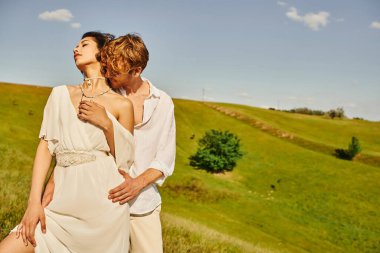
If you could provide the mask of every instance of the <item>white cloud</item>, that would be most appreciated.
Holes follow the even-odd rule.
[[[277,1],[277,4],[280,6],[285,6],[288,4],[285,2],[281,1]]]
[[[297,10],[295,7],[291,7],[286,14],[287,17],[292,20],[296,22],[300,22],[307,26],[313,30],[318,31],[321,26],[326,26],[328,22],[328,19],[330,15],[329,13],[324,11],[320,11],[319,13],[307,13],[307,14],[303,16],[299,15]]]
[[[239,97],[248,98],[252,98],[252,97],[249,93],[245,92],[241,92],[237,94]]]
[[[370,27],[374,29],[380,29],[380,22],[376,21],[375,21],[371,23]]]
[[[59,10],[50,11],[46,11],[40,14],[39,14],[38,18],[45,21],[59,21],[68,22],[74,18],[74,17],[70,11],[66,9],[57,9]]]
[[[81,24],[79,23],[71,23],[71,27],[77,29],[81,27]]]
[[[295,7],[291,7],[287,13],[286,14],[287,17],[294,21],[297,21],[302,22],[303,18],[302,17],[298,15],[297,10]]]

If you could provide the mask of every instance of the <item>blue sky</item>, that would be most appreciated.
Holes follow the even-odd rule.
[[[273,107],[283,109],[302,107],[326,110],[342,106],[349,117],[361,117],[380,122],[380,0],[282,0],[203,0],[131,1],[111,0],[107,1],[41,0],[5,0],[0,2],[0,81],[51,86],[80,83],[82,78],[73,61],[72,50],[84,32],[95,30],[113,33],[117,36],[136,31],[143,37],[149,49],[151,59],[144,73],[154,84],[174,97],[202,100],[202,89],[205,99],[211,101],[222,101],[245,104],[260,107]]]

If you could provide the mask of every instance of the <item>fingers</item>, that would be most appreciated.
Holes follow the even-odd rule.
[[[113,202],[117,202],[117,200],[114,200],[117,198],[129,192],[127,188],[124,188],[119,191],[112,194],[109,194],[109,199],[112,199]]]
[[[131,193],[128,192],[119,197],[114,199],[113,200],[114,204],[116,202],[119,202],[120,206],[121,205],[126,203],[134,197]]]
[[[110,195],[120,191],[124,189],[126,186],[125,182],[122,183],[118,186],[110,190],[109,193]]]
[[[86,103],[80,102],[79,107],[78,105],[79,111],[83,110],[81,111],[88,111],[92,109],[92,105],[88,103]]]
[[[87,109],[81,108],[79,108],[78,113],[78,115],[89,115],[92,111]]]
[[[82,107],[87,109],[88,110],[92,110],[96,107],[100,108],[105,110],[105,107],[91,100],[90,101],[86,100],[82,101],[81,100],[79,107]]]
[[[97,103],[91,100],[84,100],[80,101],[80,106],[85,105],[89,107],[93,107],[92,106],[97,104]]]
[[[41,229],[42,233],[44,233],[45,235],[46,231],[46,217],[43,211],[40,218],[41,225]]]
[[[21,232],[22,238],[25,245],[26,246],[28,246],[28,241],[26,236],[27,232],[27,227],[23,222],[23,228]]]
[[[97,103],[92,100],[82,100],[80,103],[80,105],[87,105],[87,106],[91,107],[98,106],[96,107],[104,108],[103,106]]]
[[[20,236],[22,231],[22,224],[21,223],[17,226],[16,235],[17,240]]]
[[[79,119],[84,121],[88,121],[89,119],[90,118],[88,113],[86,112],[79,112],[77,116],[78,116]]]
[[[36,246],[36,244],[34,236],[36,224],[32,222],[30,222],[27,230],[26,237],[29,242],[34,246]]]

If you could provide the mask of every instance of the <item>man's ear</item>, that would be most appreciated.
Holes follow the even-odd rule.
[[[138,68],[135,68],[131,71],[133,71],[132,74],[135,78],[136,77],[140,76],[142,72],[142,68],[140,67],[136,67]]]

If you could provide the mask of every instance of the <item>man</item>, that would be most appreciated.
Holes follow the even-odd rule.
[[[112,201],[122,204],[130,203],[130,253],[146,253],[163,252],[161,224],[160,222],[161,198],[156,185],[162,185],[165,179],[172,174],[174,169],[176,139],[175,132],[174,105],[171,98],[164,92],[156,88],[149,80],[142,78],[141,74],[146,66],[149,59],[149,53],[141,37],[135,34],[127,34],[111,41],[103,49],[101,53],[101,60],[105,73],[113,88],[132,101],[134,109],[135,126],[134,131],[135,145],[135,160],[127,175],[124,171],[119,170],[125,179],[123,183],[110,190],[108,198]],[[95,103],[87,103],[86,109],[89,116],[86,120],[90,123],[97,125],[103,124],[104,128],[109,128],[109,120],[104,109]],[[52,195],[52,190],[47,190],[44,197],[45,206],[49,201],[49,191]]]

